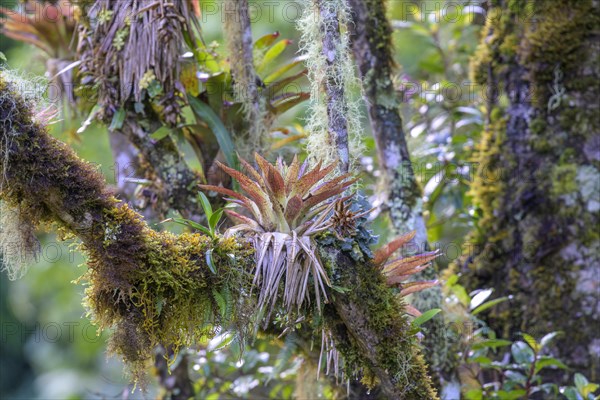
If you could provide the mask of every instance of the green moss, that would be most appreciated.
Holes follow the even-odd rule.
[[[334,293],[334,306],[329,306],[325,311],[325,321],[336,339],[336,346],[343,356],[349,374],[361,369],[362,382],[368,386],[381,385],[382,390],[386,393],[382,377],[389,376],[393,387],[388,389],[404,394],[405,398],[416,399],[436,399],[437,395],[434,390],[415,336],[409,332],[410,324],[407,319],[402,301],[386,285],[382,274],[368,262],[355,264],[347,261],[351,257],[337,249],[328,248],[321,253],[332,270],[332,284],[352,289],[344,293]],[[357,332],[348,332],[349,325],[356,327]],[[351,320],[353,324],[344,324],[345,319]]]
[[[566,165],[562,165],[556,166],[553,170],[551,174],[552,184],[552,195],[557,196],[572,193],[578,190],[578,185],[576,180],[577,170],[577,166],[573,164],[568,164]]]

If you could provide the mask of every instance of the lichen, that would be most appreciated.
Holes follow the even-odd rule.
[[[35,224],[23,216],[27,213],[22,211],[19,205],[12,207],[5,202],[0,201],[0,264],[2,271],[6,271],[10,280],[20,279],[27,271],[29,266],[35,262],[38,258],[41,250],[41,246],[35,235]]]
[[[356,93],[360,93],[360,83],[357,79],[349,45],[348,25],[350,20],[349,10],[345,1],[341,0],[326,1],[325,7],[330,7],[337,13],[341,29],[341,40],[334,56],[335,64],[331,67],[327,65],[327,57],[323,54],[322,19],[316,3],[311,0],[305,0],[303,17],[298,20],[297,27],[302,32],[301,47],[300,51],[306,56],[309,79],[311,83],[311,95],[307,114],[306,131],[310,133],[307,140],[307,152],[312,163],[322,162],[328,164],[339,159],[338,151],[330,136],[327,98],[323,90],[326,81],[332,80],[344,88],[344,100],[334,106],[346,117],[350,155],[350,164],[353,164],[362,152],[362,142],[360,138],[361,129],[359,105],[359,99],[354,97]]]

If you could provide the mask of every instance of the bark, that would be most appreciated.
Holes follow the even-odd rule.
[[[153,133],[139,124],[136,117],[133,113],[125,119],[121,132],[140,152],[149,177],[153,181],[154,189],[158,198],[155,203],[160,207],[159,212],[165,214],[171,209],[177,210],[185,218],[199,221],[203,218],[203,212],[197,201],[198,185],[201,181],[199,174],[191,169],[187,164],[172,138],[168,136],[158,140],[153,139],[149,134]]]
[[[0,78],[0,198],[12,205],[18,205],[33,222],[55,222],[65,234],[79,237],[88,256],[86,303],[95,322],[102,328],[114,327],[110,349],[126,359],[137,376],[141,375],[156,345],[187,346],[208,335],[207,326],[234,326],[239,332],[249,328],[248,313],[253,301],[249,296],[254,257],[247,243],[233,239],[213,239],[197,234],[172,235],[166,232],[158,233],[150,229],[139,215],[113,197],[99,173],[90,165],[79,159],[70,148],[48,135],[42,126],[34,122],[29,107],[12,86]],[[361,368],[379,381],[388,399],[436,399],[414,335],[409,333],[410,325],[403,316],[402,304],[386,286],[382,275],[366,260],[357,261],[335,247],[325,248],[324,254],[336,255],[329,261],[335,283],[351,289],[349,294],[336,296],[333,305],[327,307],[326,316],[335,330],[336,346],[341,349],[350,367]],[[214,291],[233,297],[234,309],[224,312],[214,305]]]
[[[413,170],[399,110],[400,103],[392,82],[394,72],[393,47],[391,42],[392,30],[386,15],[385,2],[378,0],[348,0],[353,16],[351,39],[353,53],[360,72],[371,128],[377,148],[379,164],[383,175],[382,189],[386,198],[385,204],[388,208],[393,227],[397,235],[416,230],[414,243],[417,247],[417,252],[425,252],[428,248],[427,234],[422,212],[421,191]],[[424,342],[424,352],[433,371],[441,380],[455,380],[456,355],[445,335],[444,319],[438,318],[430,322],[428,333]],[[423,311],[442,306],[441,288],[434,288],[416,295],[412,305]],[[419,279],[432,280],[438,277],[434,268],[424,270]]]
[[[596,228],[600,223],[600,202],[598,198],[600,177],[600,124],[597,119],[600,75],[598,33],[597,28],[600,21],[598,2],[589,0],[516,2],[494,0],[486,28],[472,66],[473,77],[481,84],[495,85],[488,94],[489,119],[479,150],[479,169],[472,187],[474,199],[480,210],[477,232],[472,233],[470,255],[462,267],[470,288],[494,287],[497,295],[513,295],[512,301],[499,307],[490,316],[490,325],[507,337],[523,331],[537,338],[551,331],[564,331],[567,335],[553,350],[570,366],[597,377],[599,372],[600,321],[599,296],[600,241]]]

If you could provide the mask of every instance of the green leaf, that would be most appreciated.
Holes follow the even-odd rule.
[[[582,398],[578,393],[576,389],[572,387],[567,387],[563,393],[563,394],[567,399],[568,400],[582,400]]]
[[[159,81],[155,80],[152,80],[146,89],[150,98],[154,98],[163,94],[163,90],[162,86]]]
[[[583,389],[589,382],[585,376],[580,373],[576,373],[574,377],[574,382],[577,389],[581,394]]]
[[[284,65],[273,72],[267,76],[264,80],[265,84],[268,85],[272,84],[276,80],[283,76],[286,73],[291,70],[298,65],[302,64],[307,58],[307,57],[303,55],[295,58],[290,62]]]
[[[551,357],[542,356],[544,357],[542,357],[536,361],[535,369],[534,373],[537,374],[541,369],[549,367],[554,367],[565,370],[569,368],[563,363],[561,361]]]
[[[511,370],[507,370],[504,374],[508,380],[519,384],[522,385],[526,384],[527,378],[528,377],[519,372]]]
[[[150,135],[151,138],[155,140],[160,140],[166,137],[170,134],[171,130],[167,127],[166,126],[162,126]]]
[[[4,53],[2,52],[0,52],[0,61],[6,62],[8,61]]]
[[[257,71],[259,74],[265,71],[270,65],[274,65],[274,60],[282,54],[292,43],[292,41],[287,39],[283,39],[278,42],[274,45],[266,52],[264,57],[262,61],[258,66]]]
[[[212,273],[216,275],[217,274],[217,270],[216,267],[213,262],[212,255],[214,249],[210,248],[212,249],[207,250],[205,256],[206,261],[209,268]]]
[[[431,319],[436,315],[441,312],[441,309],[433,309],[429,310],[413,320],[412,325],[416,327],[419,327]]]
[[[200,225],[200,224],[193,221],[181,218],[171,218],[171,219],[164,221],[167,222],[173,222],[193,228],[199,230],[208,235],[212,237],[212,233],[211,232],[207,227]]]
[[[465,307],[469,305],[470,301],[470,298],[465,289],[462,285],[456,284],[451,287],[452,292]]]
[[[469,362],[478,364],[483,367],[488,366],[492,364],[492,359],[491,359],[488,357],[483,356],[479,356],[477,357],[469,357]]]
[[[352,290],[348,288],[335,285],[332,285],[331,288],[337,292],[342,293],[346,293],[351,291]]]
[[[513,390],[509,391],[499,390],[496,394],[497,398],[503,400],[516,400],[524,398],[526,394],[526,390],[522,389],[518,389],[520,390]]]
[[[206,195],[202,192],[201,193],[200,191],[198,196],[202,207],[207,217],[209,220],[213,213],[212,208],[212,207],[209,200]]]
[[[235,149],[232,138],[228,130],[226,129],[221,120],[210,107],[205,103],[192,96],[188,96],[188,100],[195,115],[207,124],[211,129],[216,138],[219,145],[230,167],[238,169],[237,160],[235,153]]]
[[[537,342],[532,336],[525,333],[522,333],[521,336],[523,337],[525,341],[531,348],[536,354],[540,351],[541,347]]]
[[[209,394],[206,398],[206,400],[219,400],[220,396],[220,393],[216,392]]]
[[[109,129],[111,131],[119,130],[122,128],[126,114],[126,113],[123,107],[120,107],[115,113],[113,116]]]
[[[456,284],[457,284],[459,278],[457,274],[453,274],[447,279],[446,284],[446,286],[449,287],[453,286]]]
[[[506,297],[502,297],[492,300],[491,300],[482,304],[476,308],[471,312],[472,315],[476,315],[498,304],[508,300],[510,298]]]
[[[215,231],[216,233],[216,228],[222,216],[224,210],[221,208],[216,211],[210,216],[209,221],[209,227],[214,236]]]
[[[582,392],[581,390],[581,394],[585,397],[584,398],[592,397],[593,393],[598,389],[599,385],[594,383],[588,383],[588,384],[584,386]]]
[[[513,357],[517,363],[522,364],[528,364],[534,361],[534,352],[526,343],[521,341],[516,341],[518,342],[513,343],[511,347],[511,352]]]
[[[481,389],[470,389],[465,395],[465,400],[483,400],[483,393]]]

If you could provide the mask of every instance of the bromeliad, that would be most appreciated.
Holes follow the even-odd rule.
[[[320,311],[321,301],[328,301],[325,287],[331,284],[318,254],[314,235],[332,227],[331,216],[337,197],[356,181],[348,173],[328,180],[324,179],[336,168],[335,163],[322,168],[321,162],[310,170],[306,162],[301,165],[296,156],[288,167],[280,157],[274,166],[256,153],[255,158],[258,169],[253,168],[247,161],[239,158],[247,173],[245,174],[219,163],[219,167],[237,181],[246,195],[221,187],[201,184],[202,189],[215,191],[231,198],[227,199],[249,212],[250,217],[231,210],[224,211],[237,224],[226,232],[226,236],[241,234],[250,238],[256,250],[256,269],[254,273],[254,284],[260,289],[259,300],[259,310],[268,307],[269,316],[276,304],[280,283],[284,282],[283,304],[288,311],[301,307],[307,298],[310,303],[309,284],[313,280],[316,305]]]

